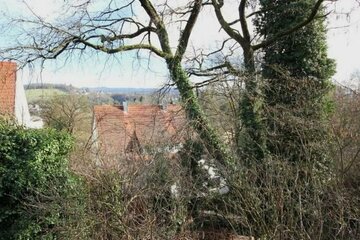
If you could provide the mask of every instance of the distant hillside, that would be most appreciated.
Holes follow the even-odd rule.
[[[56,89],[65,92],[70,92],[79,91],[79,88],[77,88],[71,85],[61,84],[40,83],[39,83],[34,83],[26,85],[23,87],[27,90],[34,89]]]
[[[25,91],[28,103],[32,103],[37,102],[42,100],[46,100],[56,95],[63,95],[68,94],[68,92],[57,89],[27,89]]]
[[[120,94],[150,94],[154,93],[159,90],[155,88],[113,88],[103,87],[99,87],[97,88],[88,88],[86,89],[90,91],[88,92],[99,92],[113,94],[117,93]]]
[[[142,102],[153,101],[152,98],[149,101],[149,96],[156,96],[159,90],[158,88],[117,88],[105,87],[87,88],[83,87],[81,88],[77,88],[71,85],[59,84],[39,83],[41,84],[33,84],[25,85],[26,92],[27,98],[29,103],[33,103],[38,101],[45,100],[55,95],[61,95],[73,93],[82,94],[96,94],[98,99],[100,93],[103,96],[107,95],[112,98],[116,101],[138,101]],[[166,95],[172,98],[172,99],[176,99],[179,95],[178,90],[176,89],[171,89],[166,91]],[[147,96],[145,100],[145,96]]]
[[[120,87],[116,88],[106,87],[100,87],[90,88],[84,87],[78,88],[71,85],[61,84],[39,83],[32,83],[34,84],[29,84],[24,86],[25,90],[36,89],[56,89],[65,92],[72,92],[85,93],[83,92],[97,93],[102,92],[100,93],[115,94],[151,94],[155,93],[160,90],[157,88],[124,88]],[[171,89],[168,93],[173,94],[177,94],[179,90],[175,89]]]

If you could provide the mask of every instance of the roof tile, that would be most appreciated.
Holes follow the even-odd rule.
[[[15,109],[15,101],[16,81],[16,70],[17,68],[16,63],[12,62],[0,62],[0,115],[14,115]]]
[[[134,132],[142,147],[150,145],[153,146],[169,143],[169,141],[178,141],[180,138],[177,132],[185,126],[185,113],[179,105],[170,105],[164,110],[161,109],[159,105],[129,105],[127,113],[124,111],[122,106],[102,105],[94,106],[94,116],[96,123],[100,146],[100,150],[107,155],[125,153],[129,143],[134,136]]]

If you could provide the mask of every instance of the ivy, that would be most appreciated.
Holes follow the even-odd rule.
[[[18,126],[0,121],[0,239],[55,239],[55,236],[49,230],[61,221],[62,215],[61,210],[54,203],[61,200],[55,198],[60,195],[64,201],[78,181],[69,173],[67,157],[72,147],[73,139],[67,134],[48,129],[38,130],[25,129]]]
[[[267,140],[267,148],[271,153],[284,160],[295,162],[307,160],[320,161],[324,159],[320,147],[326,133],[324,122],[325,111],[329,108],[325,98],[331,88],[330,78],[335,72],[335,62],[327,57],[326,30],[324,24],[325,18],[319,16],[306,26],[291,34],[283,37],[271,45],[264,48],[263,75],[265,79],[264,96],[265,107],[268,115],[266,121],[268,135]],[[260,5],[262,10],[255,23],[258,32],[266,39],[270,39],[291,24],[295,25],[305,19],[310,13],[316,1],[310,0],[287,1],[283,0],[261,0]],[[324,12],[320,11],[318,16]]]

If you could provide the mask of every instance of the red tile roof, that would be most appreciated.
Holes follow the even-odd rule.
[[[0,62],[0,115],[14,115],[15,109],[15,101],[16,81],[16,71],[17,67],[16,63],[12,62]]]
[[[177,142],[181,139],[179,132],[184,129],[185,123],[185,113],[179,105],[168,105],[163,111],[159,105],[129,105],[127,113],[124,111],[122,106],[100,105],[94,107],[94,119],[96,123],[96,129],[98,136],[98,142],[100,145],[100,149],[103,154],[111,155],[114,154],[116,155],[124,153],[130,149],[128,148],[134,146],[134,141],[138,141],[138,142],[142,148],[146,146],[160,146],[158,145],[169,143],[173,141]]]

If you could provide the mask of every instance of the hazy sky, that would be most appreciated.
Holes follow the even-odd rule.
[[[75,58],[66,64],[51,62],[46,63],[44,68],[41,73],[37,70],[30,73],[25,69],[18,75],[25,83],[30,82],[44,82],[72,84],[76,86],[89,87],[109,86],[110,87],[159,87],[161,83],[167,79],[167,72],[165,66],[161,60],[155,60],[150,62],[134,60],[134,54],[117,55],[118,59],[111,58],[107,59],[105,55],[101,54],[97,56],[83,56],[81,63]],[[332,14],[329,19],[328,28],[328,36],[329,56],[337,61],[337,73],[333,78],[340,82],[346,82],[350,77],[351,73],[360,68],[360,5],[354,0],[338,0],[333,10],[340,14]],[[220,40],[218,29],[213,27],[217,23],[210,8],[209,10],[202,14],[192,36],[191,45],[205,47],[213,46],[219,43],[215,40]],[[64,0],[25,0],[26,3],[38,14],[44,17],[53,18]],[[28,10],[23,3],[24,0],[0,0],[0,11],[10,15],[29,14]],[[228,2],[236,2],[236,0],[229,0]],[[100,4],[105,1],[98,1]],[[209,41],[204,41],[204,39],[209,39]],[[206,32],[206,38],[203,37]],[[176,32],[174,39],[176,39]]]
[[[353,72],[360,69],[360,63],[359,59],[360,53],[360,5],[358,2],[351,0],[340,0],[335,6],[335,11],[341,14],[333,15],[329,18],[328,30],[328,42],[329,50],[328,52],[330,57],[335,59],[337,63],[337,74],[333,77],[340,82],[347,82]]]

